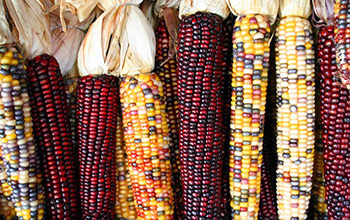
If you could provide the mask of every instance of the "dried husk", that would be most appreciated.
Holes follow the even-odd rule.
[[[233,14],[237,16],[241,15],[254,14],[258,14],[266,16],[269,20],[270,24],[274,23],[278,14],[279,6],[279,0],[226,0],[227,3]]]
[[[4,2],[3,0],[0,0],[0,44],[2,45],[7,44],[11,44],[13,43],[13,39],[12,36],[11,31],[8,20],[7,20],[5,11]]]
[[[334,25],[333,19],[334,17],[334,1],[332,0],[313,0],[313,10],[314,14],[320,19],[318,20],[317,21],[314,17],[313,19],[315,26],[322,26],[322,24],[324,24],[328,26],[330,26]]]
[[[126,1],[126,2],[106,10],[90,27],[84,39],[78,55],[78,66],[80,75],[87,75],[110,74],[117,76],[122,76],[131,75],[139,73],[147,73],[151,72],[154,66],[155,52],[155,39],[154,32],[150,24],[137,5],[130,5],[134,2]],[[102,5],[105,9],[107,8]]]
[[[230,10],[227,5],[225,1],[221,0],[181,0],[179,12],[180,19],[183,17],[188,16],[197,12],[202,12],[213,13],[218,15],[225,19],[227,18],[230,12]]]
[[[164,12],[164,9],[169,8],[171,8],[178,9],[180,4],[180,0],[157,0],[154,8],[154,12],[158,17],[162,17]]]
[[[155,12],[155,5],[157,2],[158,1],[150,0],[145,0],[141,3],[140,7],[141,11],[142,11],[153,28],[153,29],[157,29],[156,28],[158,24],[158,17]]]
[[[99,2],[99,0],[55,0],[56,5],[60,5],[60,10],[61,18],[63,18],[62,14],[63,14],[64,11],[68,11],[78,16],[80,22],[81,22],[88,18]]]
[[[45,10],[44,3],[40,0],[5,0],[6,5],[9,13],[15,25],[18,32],[18,39],[21,46],[24,50],[24,57],[31,59],[34,57],[45,53],[50,54],[51,52],[51,37],[48,16],[44,14]]]
[[[312,11],[310,0],[280,0],[280,13],[282,18],[289,16],[298,16],[306,19],[311,15]]]

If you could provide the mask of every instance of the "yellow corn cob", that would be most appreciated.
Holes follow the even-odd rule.
[[[123,126],[121,116],[118,122],[116,138],[116,175],[117,179],[116,188],[116,214],[118,219],[122,218],[130,220],[137,218],[135,208],[133,196],[132,191],[131,181],[128,169],[127,159],[126,157],[124,141]]]
[[[257,219],[259,204],[261,173],[263,129],[263,125],[265,110],[269,55],[269,48],[270,26],[267,18],[261,15],[248,14],[237,19],[234,28],[233,47],[234,51],[232,85],[233,89],[231,107],[232,112],[231,123],[230,160],[230,192],[232,197],[231,206],[233,209],[233,219]]]
[[[311,190],[312,180],[312,173],[314,153],[314,133],[313,129],[315,124],[315,76],[314,51],[312,48],[313,40],[311,26],[308,20],[301,17],[293,16],[288,16],[282,19],[276,33],[276,59],[277,81],[277,148],[278,158],[277,181],[277,197],[279,220],[300,219],[298,220],[306,219],[306,212],[308,208]]]
[[[168,129],[166,118],[166,113],[163,90],[160,80],[156,74],[138,74],[131,77],[127,77],[123,78],[120,88],[120,96],[122,108],[124,132],[124,137],[128,162],[137,214],[139,220],[151,219],[168,220],[173,219],[174,210],[173,203],[173,192],[171,186],[172,182],[171,177],[171,171]]]

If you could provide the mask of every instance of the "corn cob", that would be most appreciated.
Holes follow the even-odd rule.
[[[179,142],[181,158],[181,179],[183,186],[183,212],[185,219],[220,219],[222,211],[222,188],[223,144],[222,130],[223,116],[222,110],[223,104],[222,96],[223,80],[223,60],[222,31],[223,19],[217,15],[209,13],[198,12],[182,18],[179,31],[178,60],[179,80],[178,78],[179,114]]]
[[[78,157],[80,164],[80,199],[83,219],[113,219],[115,214],[115,201],[116,197],[115,176],[115,155],[116,139],[117,115],[118,107],[117,102],[118,94],[117,83],[118,81],[116,77],[103,75],[97,76],[86,76],[79,79],[77,89],[77,125]]]
[[[277,192],[278,212],[280,220],[291,219],[306,219],[306,213],[309,203],[312,181],[312,174],[314,147],[315,102],[314,56],[314,52],[312,48],[313,40],[312,32],[310,24],[306,18],[294,16],[285,16],[281,21],[276,32],[276,58],[277,80],[277,132],[278,161],[277,178]]]
[[[49,213],[51,219],[65,219],[67,218],[78,219],[78,185],[76,181],[76,175],[74,153],[74,148],[71,135],[68,110],[67,100],[63,78],[60,71],[58,63],[54,57],[44,54],[33,59],[27,62],[28,70],[29,87],[32,100],[32,106],[34,129],[36,141],[41,150],[43,170]]]
[[[6,198],[5,196],[1,195],[1,186],[0,188],[0,219],[9,220],[16,219],[16,214],[14,206],[12,202],[7,199]]]
[[[0,88],[1,92],[0,107],[0,138],[1,143],[2,157],[11,193],[10,199],[14,204],[17,217],[24,220],[35,219],[42,219],[44,214],[43,203],[43,196],[40,192],[41,176],[38,169],[37,158],[37,151],[33,137],[32,130],[32,123],[31,112],[27,87],[26,68],[22,56],[18,53],[16,48],[12,48],[0,47],[1,62],[0,71]]]
[[[124,140],[124,131],[122,122],[121,111],[119,114],[117,130],[116,137],[116,175],[117,179],[116,186],[116,217],[119,219],[126,219],[131,220],[137,218],[132,191],[131,178],[128,169],[127,157],[126,156]]]
[[[263,130],[266,99],[268,69],[269,59],[269,47],[268,43],[270,35],[270,26],[267,18],[261,15],[247,14],[249,15],[240,16],[236,21],[234,28],[233,44],[234,52],[233,67],[232,86],[235,91],[232,98],[231,108],[234,112],[234,117],[231,122],[232,140],[230,144],[230,187],[232,199],[231,206],[233,209],[233,219],[253,219],[257,218],[259,205],[261,174],[262,150]]]
[[[231,83],[232,81],[232,70],[233,50],[232,39],[234,16],[229,16],[224,22],[223,29],[224,27],[223,36],[223,44],[224,60],[223,67],[224,79],[223,100],[224,104],[223,109],[223,125],[222,129],[224,140],[224,161],[222,182],[223,208],[222,216],[226,219],[230,216],[230,200],[229,177],[229,161],[230,127],[231,99],[232,89]]]
[[[73,146],[75,147],[77,146],[76,133],[76,88],[79,77],[72,77],[68,76],[64,78],[64,82],[66,86],[67,103],[68,105],[69,113],[70,127],[71,127]]]
[[[166,110],[162,85],[156,74],[138,74],[131,77],[124,77],[120,87],[120,96],[122,109],[124,130],[124,136],[133,192],[138,219],[151,219],[168,220],[173,219],[174,210],[173,203],[173,194],[171,186],[171,170],[168,128],[166,118]]]
[[[177,116],[178,110],[177,105],[178,101],[177,90],[177,70],[176,61],[175,57],[170,58],[167,62],[163,64],[169,57],[170,40],[170,36],[167,29],[164,19],[160,19],[156,32],[156,46],[157,48],[156,53],[156,58],[155,71],[158,75],[163,86],[166,103],[167,118],[169,130],[169,144],[171,156],[170,158],[172,166],[172,174],[173,182],[172,186],[174,191],[175,209],[179,211],[181,210],[180,204],[182,203],[182,189],[180,177],[180,157],[178,141],[178,133]]]
[[[338,75],[336,61],[336,50],[333,39],[334,39],[333,29],[332,25],[321,29],[318,36],[318,54],[320,65],[320,76],[321,80],[320,84],[321,90],[321,122],[323,130],[324,158],[324,171],[326,200],[329,219],[350,219],[350,198],[349,194],[350,190],[349,181],[350,183],[350,167],[349,158],[350,152],[348,140],[349,138],[350,118],[350,93],[346,86],[342,85]],[[321,212],[325,212],[323,204],[320,206]],[[322,193],[321,188],[319,193]]]
[[[338,66],[339,75],[344,85],[346,85],[349,90],[350,88],[350,55],[349,40],[350,36],[349,27],[349,22],[350,14],[349,12],[350,4],[349,0],[335,0],[334,11],[334,27],[335,39],[334,37],[336,48],[336,59]]]

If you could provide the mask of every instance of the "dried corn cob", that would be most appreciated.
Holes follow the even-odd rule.
[[[233,200],[231,204],[234,219],[253,219],[257,218],[259,205],[259,201],[261,174],[263,127],[266,99],[268,67],[269,61],[269,47],[268,43],[270,36],[270,26],[267,18],[261,15],[248,14],[248,15],[238,17],[234,28],[233,44],[234,52],[233,67],[232,86],[235,91],[232,99],[231,108],[234,113],[234,117],[231,122],[232,140],[230,143],[230,181],[231,195]]]
[[[277,80],[277,146],[278,158],[277,181],[277,192],[278,212],[280,220],[293,219],[306,219],[306,212],[308,208],[311,190],[314,147],[315,105],[315,81],[314,77],[315,70],[314,51],[312,47],[313,41],[311,26],[307,18],[311,13],[310,3],[306,0],[287,1],[283,0],[281,9],[283,18],[280,22],[276,32],[276,58]]]
[[[77,101],[76,94],[76,88],[79,77],[71,77],[68,75],[64,78],[64,82],[66,86],[67,104],[68,104],[69,114],[70,125],[71,129],[72,135],[73,146],[77,147],[76,132],[76,99]]]
[[[13,204],[10,200],[6,199],[6,197],[2,195],[1,194],[1,186],[0,188],[0,219],[8,220],[17,219],[15,209]]]
[[[117,179],[116,186],[116,217],[119,219],[125,219],[132,220],[137,218],[132,190],[131,180],[130,175],[128,169],[127,157],[126,157],[124,137],[124,131],[122,122],[121,111],[119,114],[117,130],[116,137],[116,175]]]
[[[321,122],[323,130],[324,158],[324,166],[325,190],[327,207],[329,219],[346,219],[350,218],[350,198],[349,194],[350,190],[350,162],[349,157],[350,153],[349,144],[350,112],[350,93],[346,86],[342,85],[338,75],[336,61],[336,50],[334,42],[333,26],[329,26],[321,29],[318,36],[318,56],[320,64],[321,108]],[[321,212],[325,212],[325,207],[321,202],[318,208]],[[322,193],[322,189],[320,184],[320,193]]]
[[[182,203],[182,189],[180,177],[180,157],[178,141],[179,136],[178,135],[177,115],[178,111],[177,105],[178,101],[177,90],[177,68],[175,55],[167,61],[170,51],[169,51],[171,46],[170,44],[171,40],[164,19],[160,19],[156,32],[156,58],[155,71],[158,75],[163,86],[166,103],[167,118],[169,130],[169,144],[171,156],[172,172],[173,183],[172,186],[174,190],[175,206],[175,210],[181,210],[180,204]],[[167,62],[163,64],[166,60]]]
[[[83,219],[113,219],[115,214],[115,179],[115,155],[116,139],[117,115],[118,107],[117,102],[118,94],[117,83],[118,81],[116,77],[103,75],[97,76],[86,76],[79,79],[77,90],[77,117],[78,157],[80,164],[80,199]]]
[[[131,77],[124,77],[120,87],[120,95],[123,115],[124,137],[128,159],[129,168],[138,219],[159,219],[168,220],[173,219],[174,210],[173,203],[173,194],[171,186],[171,171],[169,141],[163,90],[160,80],[156,74],[138,74]]]
[[[36,141],[41,150],[43,170],[49,213],[51,219],[65,219],[67,218],[78,219],[78,185],[76,181],[76,168],[74,154],[74,148],[71,135],[66,93],[63,78],[60,71],[58,63],[54,57],[45,54],[37,57],[27,63],[28,69],[29,88],[32,99],[32,106],[34,129]]]
[[[222,97],[223,81],[223,52],[222,39],[223,21],[221,17],[215,14],[199,12],[182,18],[179,31],[178,60],[179,80],[178,78],[179,112],[179,125],[180,135],[179,142],[181,157],[181,179],[183,186],[183,212],[185,219],[220,219],[222,211],[222,182],[223,150],[223,136],[222,131],[223,115],[222,111],[223,103]]]
[[[1,92],[0,107],[0,132],[2,157],[11,193],[10,197],[15,206],[16,214],[18,218],[26,220],[33,219],[42,219],[44,214],[43,203],[43,196],[41,193],[41,176],[38,169],[37,152],[32,133],[32,123],[31,112],[27,87],[26,68],[22,57],[18,52],[16,48],[7,48],[3,46],[0,49],[1,58],[0,77],[0,88]]]
[[[334,31],[335,35],[334,37],[336,49],[336,58],[338,66],[339,75],[344,85],[346,85],[349,90],[350,88],[350,55],[349,40],[350,36],[349,27],[349,23],[350,13],[348,12],[350,8],[350,0],[335,0],[334,11]]]

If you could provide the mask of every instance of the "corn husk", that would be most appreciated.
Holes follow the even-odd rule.
[[[306,19],[311,15],[312,11],[310,0],[280,0],[280,14],[283,19],[283,17],[292,16],[298,16]]]
[[[99,2],[99,0],[55,0],[55,5],[60,7],[60,10],[61,18],[63,18],[63,12],[67,11],[73,14],[78,16],[79,21],[81,22],[88,18]],[[64,20],[60,22],[64,23]]]
[[[150,0],[145,0],[141,3],[140,7],[141,11],[142,11],[149,22],[153,28],[155,30],[158,24],[158,17],[155,12],[155,6],[158,1]]]
[[[12,44],[13,40],[9,23],[6,17],[5,9],[3,0],[0,0],[0,43],[1,45],[8,44]]]
[[[8,9],[10,15],[15,25],[18,32],[18,39],[20,44],[24,49],[24,57],[30,59],[34,57],[45,53],[50,54],[51,52],[51,38],[49,22],[48,16],[44,13],[46,9],[45,8],[43,2],[40,0],[5,0],[6,5]]]
[[[334,25],[333,19],[334,17],[334,1],[332,0],[312,0],[313,4],[313,15],[316,15],[319,19],[320,20],[316,20],[314,16],[313,17],[314,24],[318,27],[323,25],[324,24],[328,26]]]
[[[252,14],[260,14],[266,16],[269,20],[270,24],[274,23],[278,14],[279,6],[279,0],[226,0],[227,3],[233,14],[237,16],[241,15]]]
[[[154,8],[154,12],[158,17],[162,17],[164,12],[164,9],[169,8],[171,8],[178,9],[180,4],[180,0],[157,0]]]
[[[138,73],[150,73],[154,67],[155,51],[155,38],[153,29],[140,9],[130,1],[126,1],[127,4],[118,5],[107,10],[91,25],[88,32],[85,37],[79,52],[78,59],[78,66],[80,75],[87,75],[110,74],[117,76],[121,76],[132,75]]]
[[[200,11],[201,12],[213,13],[218,15],[225,19],[227,18],[230,12],[230,10],[227,5],[225,1],[221,0],[181,0],[179,12],[180,19],[183,17],[188,16],[195,13]]]

